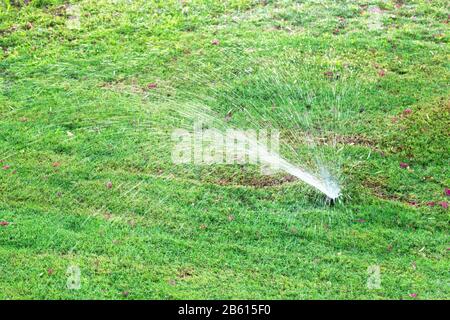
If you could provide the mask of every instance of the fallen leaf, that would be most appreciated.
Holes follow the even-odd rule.
[[[448,209],[448,203],[445,201],[443,201],[438,204],[440,204],[442,208],[447,209]]]
[[[10,169],[10,166],[9,165],[5,165],[1,168],[4,170],[6,170]]]
[[[400,168],[405,169],[409,167],[410,166],[406,163],[402,162],[400,162]]]
[[[405,115],[410,115],[412,113],[412,109],[408,108],[404,110],[403,113]]]
[[[334,75],[332,71],[326,71],[328,72],[324,72],[324,76],[325,76],[330,79],[332,79]]]
[[[9,225],[9,222],[5,221],[0,221],[0,226],[5,226]]]
[[[146,86],[148,87],[146,88],[153,89],[157,88],[157,84],[155,83],[150,83]]]

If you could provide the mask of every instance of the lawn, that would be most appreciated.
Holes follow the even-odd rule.
[[[450,299],[449,249],[450,141],[448,2],[419,0],[347,1],[195,0],[191,1],[59,0],[1,0],[0,15],[0,299]],[[191,121],[180,115],[202,104],[237,128],[278,128],[282,137],[295,136],[294,149],[304,151],[298,160],[305,164],[318,154],[342,184],[342,197],[332,206],[325,197],[299,180],[288,179],[285,175],[263,176],[252,165],[175,165],[171,160],[171,131],[179,126],[189,128]],[[303,138],[319,141],[312,149]],[[307,120],[295,121],[291,115],[302,115]]]

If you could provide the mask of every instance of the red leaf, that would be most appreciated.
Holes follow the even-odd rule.
[[[7,170],[11,167],[9,165],[5,165],[2,167],[3,170]]]
[[[9,225],[9,222],[5,221],[0,221],[0,226],[5,226]]]
[[[444,193],[446,196],[450,196],[450,189],[449,188],[445,188]]]
[[[438,204],[440,204],[442,208],[447,209],[448,209],[448,203],[444,201],[443,201]]]
[[[150,83],[146,86],[150,89],[153,89],[157,88],[157,84],[155,83]]]
[[[212,45],[219,45],[220,43],[218,39],[213,39],[211,42]]]
[[[106,184],[106,188],[111,189],[113,185],[111,181],[108,181]]]
[[[400,162],[400,168],[405,169],[409,167],[410,166],[406,163],[402,162]]]
[[[328,72],[324,72],[324,76],[325,76],[330,79],[332,79],[334,75],[335,74],[331,71],[326,71]]]
[[[408,115],[412,113],[412,110],[409,108],[408,108],[404,110],[403,113],[404,115]]]

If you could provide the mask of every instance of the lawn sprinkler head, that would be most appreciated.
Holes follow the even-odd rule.
[[[327,203],[329,206],[333,206],[339,201],[340,195],[336,196],[338,197],[332,198],[328,197],[327,199]]]
[[[334,205],[338,200],[341,195],[341,189],[339,185],[336,181],[329,173],[326,169],[322,167],[321,174],[322,172],[323,189],[321,190],[327,197],[327,201],[330,205]]]

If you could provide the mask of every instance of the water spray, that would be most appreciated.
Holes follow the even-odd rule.
[[[337,199],[340,195],[340,188],[336,181],[331,176],[327,169],[321,165],[320,170],[320,175],[316,176],[293,164],[286,160],[278,153],[268,150],[266,146],[252,139],[243,133],[241,133],[240,138],[248,142],[249,148],[245,150],[249,155],[253,152],[258,152],[259,158],[262,164],[277,167],[281,170],[290,174],[296,177],[324,194],[328,197],[330,204],[334,204]]]

